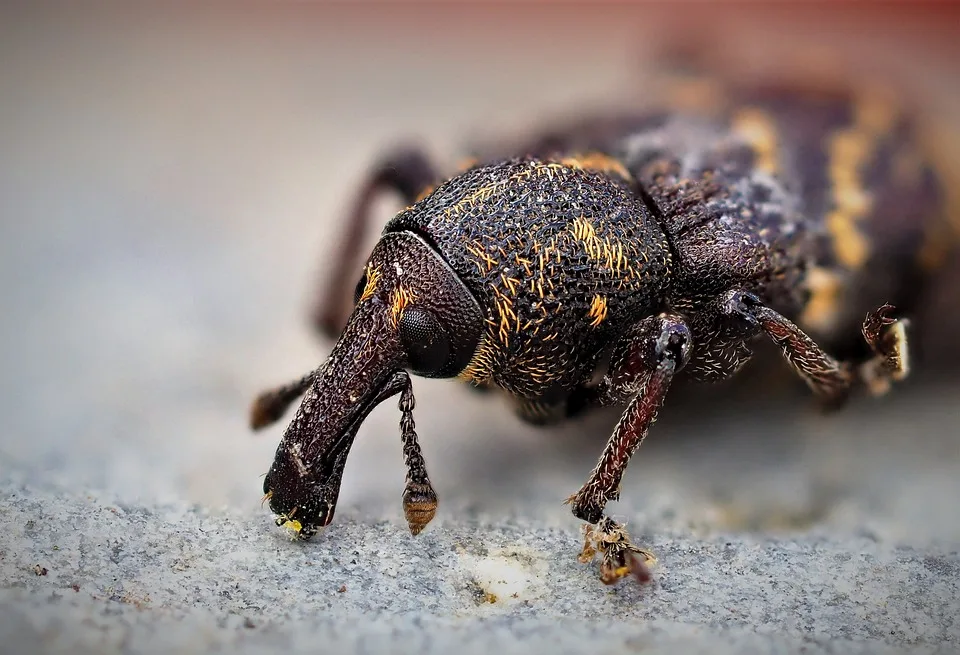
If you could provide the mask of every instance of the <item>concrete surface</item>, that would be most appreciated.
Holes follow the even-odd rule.
[[[404,531],[399,498],[403,480],[395,407],[389,402],[370,415],[350,456],[335,525],[306,545],[289,541],[259,505],[260,487],[282,427],[254,437],[245,429],[246,405],[259,388],[291,379],[319,362],[329,347],[306,330],[306,307],[358,178],[380,147],[408,134],[424,133],[441,156],[461,137],[521,126],[541,112],[625,95],[636,86],[633,26],[656,21],[627,19],[620,10],[545,18],[533,10],[482,20],[416,14],[391,22],[364,12],[330,15],[332,10],[123,12],[115,9],[10,9],[0,16],[0,261],[0,652],[450,652],[755,652],[860,653],[960,651],[960,385],[913,386],[881,403],[861,401],[834,417],[815,414],[804,395],[769,387],[753,401],[727,407],[719,400],[670,403],[630,469],[614,512],[659,558],[653,587],[602,587],[593,567],[576,563],[580,528],[561,503],[588,474],[613,423],[611,415],[597,415],[550,432],[518,425],[496,397],[474,394],[454,383],[416,380],[418,431],[441,504],[437,520],[416,540]],[[936,67],[957,41],[898,19],[895,42],[924,61],[915,77],[944,93],[948,114],[960,117],[951,68]],[[601,33],[561,67],[541,53]],[[847,32],[866,32],[850,19]]]
[[[3,516],[3,549],[7,552],[0,596],[0,629],[23,647],[42,644],[48,652],[260,652],[264,651],[385,652],[399,646],[406,652],[444,652],[459,643],[459,652],[516,651],[518,642],[533,652],[581,652],[585,646],[656,652],[718,652],[726,646],[739,652],[896,652],[894,646],[910,646],[913,652],[934,652],[936,643],[957,646],[956,598],[960,590],[960,558],[955,554],[897,546],[871,537],[806,537],[781,540],[729,534],[693,535],[686,528],[651,534],[662,562],[655,588],[604,588],[572,556],[578,541],[570,529],[546,527],[536,519],[449,517],[416,541],[394,522],[362,516],[341,521],[314,544],[305,547],[287,541],[254,513],[216,512],[196,507],[133,505],[106,498],[3,489],[13,497]]]

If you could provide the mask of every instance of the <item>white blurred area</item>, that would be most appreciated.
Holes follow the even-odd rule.
[[[32,485],[113,490],[131,499],[170,499],[257,509],[260,479],[270,462],[282,427],[254,437],[246,428],[247,403],[260,388],[297,377],[320,362],[330,345],[310,334],[306,310],[358,181],[382,147],[418,137],[441,159],[454,160],[461,141],[534,127],[546,116],[643,101],[651,54],[666,35],[727,34],[726,41],[758,54],[747,60],[768,65],[770,48],[801,42],[845,50],[922,88],[946,118],[959,116],[956,42],[938,17],[877,11],[880,23],[865,24],[869,14],[770,11],[756,16],[690,6],[470,8],[311,5],[24,5],[0,7],[0,376],[0,473]],[[678,412],[660,422],[627,476],[625,504],[687,499],[690,521],[722,522],[730,507],[769,482],[772,507],[755,510],[844,523],[851,506],[871,505],[880,532],[960,540],[954,509],[931,501],[918,509],[913,499],[958,496],[959,443],[947,435],[960,418],[951,390],[915,395],[892,407],[859,407],[829,422],[804,413],[805,406],[780,413],[711,413],[710,439],[677,440],[678,432],[703,432],[703,426]],[[519,425],[496,398],[473,395],[455,383],[417,380],[417,425],[443,508],[475,504],[494,513],[529,511],[568,521],[561,502],[589,471],[610,426],[602,421],[566,427],[557,437]],[[403,479],[394,405],[388,401],[364,425],[347,469],[341,502],[397,515]],[[850,463],[859,446],[838,438],[875,429],[880,447]],[[945,438],[907,444],[897,437],[917,430],[918,422]],[[516,508],[517,496],[545,504]],[[774,431],[797,437],[764,441]]]

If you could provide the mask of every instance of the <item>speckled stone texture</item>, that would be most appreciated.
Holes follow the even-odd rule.
[[[879,653],[960,651],[960,385],[908,385],[883,402],[859,400],[838,415],[820,416],[802,387],[762,378],[728,406],[718,392],[673,395],[625,476],[621,500],[609,508],[658,559],[651,587],[603,587],[595,566],[577,563],[581,528],[562,503],[588,475],[617,417],[605,412],[547,431],[521,425],[498,397],[444,381],[415,379],[417,429],[440,504],[436,520],[416,539],[407,534],[400,505],[403,477],[396,403],[384,403],[364,423],[347,465],[335,523],[308,543],[292,542],[260,505],[261,485],[284,426],[253,436],[246,426],[247,405],[259,389],[297,377],[320,362],[331,346],[306,328],[309,300],[336,244],[343,214],[366,167],[380,149],[411,133],[425,135],[432,151],[455,162],[454,145],[581,105],[609,107],[606,98],[637,99],[639,30],[660,31],[651,6],[551,13],[508,6],[465,15],[321,8],[299,2],[296,9],[128,9],[2,3],[0,18],[0,653],[543,653]],[[957,43],[899,18],[875,50],[877,65],[914,65],[912,79],[941,94],[947,117],[960,117],[955,55],[921,59],[927,42],[946,52]],[[869,30],[815,5],[807,29],[829,26],[853,49]],[[762,29],[778,42],[801,30],[801,18],[791,14],[779,28]],[[578,43],[561,67],[548,55],[558,43]],[[397,207],[384,201],[380,220]],[[947,301],[937,317],[957,309]]]
[[[747,538],[721,533],[698,537],[685,530],[649,534],[661,561],[654,586],[603,588],[571,555],[578,545],[575,532],[529,520],[447,519],[416,540],[393,520],[345,520],[308,545],[291,543],[259,517],[178,506],[145,507],[100,497],[45,493],[7,487],[12,502],[3,510],[0,549],[5,555],[0,597],[0,630],[22,648],[41,643],[51,652],[260,652],[267,647],[293,653],[318,647],[381,653],[400,643],[411,652],[443,652],[456,643],[466,652],[548,648],[552,652],[579,652],[591,642],[606,650],[733,652],[896,652],[898,646],[925,653],[958,646],[957,598],[960,593],[960,555],[891,545],[868,537]]]

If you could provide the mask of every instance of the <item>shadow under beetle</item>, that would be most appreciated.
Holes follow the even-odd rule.
[[[621,405],[626,408],[585,484],[567,500],[575,516],[588,524],[581,562],[600,556],[600,578],[608,585],[629,574],[647,580],[646,555],[604,511],[607,501],[617,499],[625,467],[648,431],[676,375],[709,382],[729,378],[750,360],[754,341],[766,339],[778,345],[785,360],[827,406],[839,406],[856,386],[878,395],[909,373],[906,321],[921,288],[948,254],[939,182],[922,155],[910,119],[890,94],[875,86],[807,89],[781,84],[730,85],[711,106],[584,120],[478,159],[446,180],[419,150],[398,150],[377,165],[362,189],[332,278],[314,317],[319,330],[339,338],[327,361],[297,382],[263,393],[252,406],[251,424],[258,429],[279,419],[288,405],[305,393],[263,484],[277,522],[307,539],[333,519],[345,462],[360,424],[377,404],[399,393],[400,429],[407,476],[402,502],[411,533],[418,534],[436,513],[437,501],[416,436],[410,373],[500,387],[515,399],[519,416],[539,424],[561,420],[592,406]],[[391,219],[365,265],[350,308],[349,298],[372,201],[383,191],[396,192],[411,205]]]

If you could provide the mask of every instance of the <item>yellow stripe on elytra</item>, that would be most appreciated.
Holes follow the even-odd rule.
[[[921,147],[928,158],[941,183],[944,196],[944,205],[942,213],[928,230],[919,254],[921,265],[928,271],[937,269],[945,262],[950,251],[960,239],[960,159],[955,156],[960,150],[960,132],[941,116],[928,116],[920,135]]]
[[[777,126],[772,116],[763,109],[756,107],[745,107],[737,112],[732,119],[732,130],[743,138],[751,147],[755,156],[755,165],[758,170],[771,175],[776,174],[779,169],[779,142]]]
[[[816,331],[827,332],[833,327],[838,317],[841,306],[841,296],[843,289],[842,281],[839,275],[824,268],[814,267],[808,271],[806,279],[807,288],[811,294],[800,317],[802,327]]]
[[[868,86],[861,91],[855,103],[853,125],[833,134],[827,146],[829,159],[828,172],[831,183],[832,197],[834,208],[826,217],[826,226],[833,239],[833,249],[838,261],[846,267],[857,269],[863,266],[869,254],[869,244],[867,238],[861,231],[857,223],[870,213],[872,206],[872,198],[864,187],[861,170],[874,158],[878,140],[894,127],[899,111],[891,92],[883,87]]]

